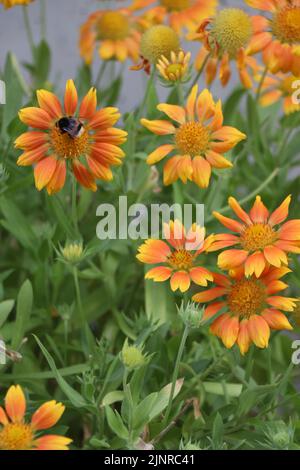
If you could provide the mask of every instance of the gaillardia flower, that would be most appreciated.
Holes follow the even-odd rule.
[[[169,135],[173,137],[169,143],[162,145],[148,156],[147,161],[149,165],[155,164],[171,153],[175,153],[164,166],[164,184],[168,185],[180,178],[185,184],[189,179],[202,188],[206,188],[209,184],[212,167],[220,169],[232,167],[232,163],[221,154],[233,148],[240,141],[246,138],[245,134],[230,126],[223,126],[223,118],[221,102],[215,103],[210,92],[206,89],[197,97],[199,87],[195,84],[189,96],[185,107],[163,103],[156,107],[177,123],[176,128],[169,120],[153,120],[141,119],[141,124],[157,135]]]
[[[285,114],[287,115],[300,110],[300,103],[297,103],[297,100],[293,99],[293,96],[296,92],[295,84],[300,83],[299,79],[294,76],[290,74],[283,74],[279,72],[275,75],[265,77],[262,83],[261,92],[259,101],[262,106],[269,106],[282,99],[283,109]],[[258,82],[261,82],[261,77],[257,77]]]
[[[203,45],[198,54],[195,63],[196,70],[205,70],[206,80],[206,84],[210,84],[214,81],[219,68],[219,78],[223,86],[226,86],[231,76],[231,62],[236,62],[237,68],[241,82],[247,89],[253,85],[249,71],[257,71],[259,67],[255,59],[246,54],[246,49],[249,43],[253,33],[252,21],[250,16],[242,10],[237,8],[225,8],[217,13],[216,17],[207,19],[203,21],[196,33],[189,35],[190,39],[203,41]]]
[[[8,9],[14,6],[21,5],[27,5],[33,1],[34,0],[0,0],[0,4],[3,4],[6,9]]]
[[[213,234],[205,239],[205,230],[194,223],[187,233],[179,220],[176,220],[164,225],[164,234],[166,241],[154,239],[149,239],[139,247],[137,258],[142,262],[148,264],[156,264],[160,265],[151,269],[146,273],[145,278],[160,282],[170,279],[171,290],[175,291],[178,289],[182,292],[186,292],[189,288],[192,281],[197,284],[203,286],[207,286],[207,281],[213,281],[212,273],[204,267],[199,262],[198,256],[207,251],[213,240]]]
[[[264,62],[272,73],[293,71],[296,49],[300,43],[300,0],[246,0],[246,3],[252,7],[269,13],[268,17],[258,15],[253,18],[254,30],[254,34],[247,51],[252,54],[261,51]]]
[[[0,450],[68,450],[68,445],[73,441],[66,437],[58,435],[41,435],[41,432],[54,426],[60,419],[65,409],[63,405],[53,400],[45,403],[38,408],[33,414],[30,422],[26,422],[24,418],[26,411],[26,402],[24,394],[20,386],[11,386],[7,392],[5,399],[5,410],[0,406]]]
[[[141,33],[144,29],[144,23],[141,17],[133,13],[136,8],[120,8],[116,10],[99,10],[91,14],[85,23],[81,26],[79,44],[80,50],[80,54],[87,64],[91,64],[96,47],[98,48],[98,52],[101,59],[106,60],[115,59],[123,63],[128,57],[135,62],[139,59],[139,48]]]
[[[81,185],[93,191],[97,189],[95,179],[101,179],[109,182],[113,177],[110,166],[121,164],[124,153],[119,147],[126,139],[126,132],[113,127],[120,116],[119,109],[112,107],[96,110],[97,102],[96,90],[92,87],[84,98],[78,110],[78,100],[77,91],[73,81],[68,79],[66,86],[63,108],[55,94],[45,90],[37,90],[37,98],[39,107],[30,107],[22,109],[19,113],[20,120],[35,130],[31,130],[18,137],[15,142],[15,146],[24,151],[17,161],[20,166],[35,165],[34,170],[35,183],[38,191],[45,187],[50,195],[58,191],[64,186],[66,175],[67,162]],[[82,162],[83,160],[87,163],[88,169]]]
[[[161,56],[157,63],[156,67],[159,72],[160,76],[167,82],[183,82],[186,80],[188,72],[191,53],[185,53],[181,51],[177,54],[172,51],[170,61],[165,56]]]
[[[214,319],[210,328],[211,332],[222,340],[225,347],[230,348],[237,343],[243,355],[247,352],[252,341],[258,348],[267,348],[270,335],[270,329],[279,330],[291,330],[292,328],[288,320],[281,310],[292,312],[296,304],[296,299],[274,295],[289,286],[279,279],[290,270],[286,267],[277,268],[271,267],[265,270],[260,278],[252,277],[245,277],[243,269],[233,270],[228,276],[221,274],[214,274],[215,287],[194,295],[193,301],[203,303],[212,302],[205,308],[204,319],[208,320],[224,309],[225,311]]]
[[[165,22],[173,28],[177,33],[181,33],[186,30],[191,31],[195,30],[198,24],[204,19],[214,14],[217,3],[217,0],[212,0],[208,1],[204,0],[135,0],[134,5],[138,8],[142,8],[148,6],[152,7],[150,11],[155,12],[156,16],[161,17],[161,21]]]
[[[233,249],[227,250],[221,253],[218,258],[218,264],[221,269],[234,269],[244,264],[245,274],[247,276],[256,275],[256,277],[260,277],[266,266],[271,265],[277,267],[288,264],[287,253],[300,253],[300,219],[290,220],[282,224],[288,216],[288,212],[291,196],[289,196],[283,201],[281,205],[270,214],[268,210],[263,203],[260,196],[257,196],[254,204],[248,215],[233,197],[229,197],[229,204],[232,209],[239,218],[239,221],[226,217],[217,212],[214,212],[215,217],[227,228],[239,235],[233,235],[229,233],[215,235],[215,242],[211,247],[210,251],[221,249],[239,244],[240,249]]]

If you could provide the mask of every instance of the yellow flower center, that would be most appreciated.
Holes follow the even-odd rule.
[[[177,129],[175,137],[176,145],[178,149],[182,154],[187,155],[195,156],[203,154],[207,150],[210,140],[210,134],[207,128],[198,122],[189,122],[184,124],[183,124]]]
[[[100,18],[97,26],[98,38],[103,40],[120,40],[125,39],[128,35],[130,28],[129,20],[125,15],[119,12],[115,11],[106,11]]]
[[[190,6],[191,2],[191,0],[160,0],[161,5],[165,7],[168,11],[181,11],[186,9]]]
[[[0,450],[27,450],[32,448],[33,444],[33,435],[31,426],[23,423],[9,423],[3,427],[3,428],[0,432]]]
[[[250,226],[246,227],[241,236],[241,242],[242,246],[245,250],[254,251],[263,249],[267,246],[274,243],[276,240],[276,233],[270,225],[261,223],[257,223]]]
[[[300,7],[291,5],[284,8],[275,13],[273,18],[271,21],[271,26],[273,34],[283,43],[295,44],[300,42]]]
[[[67,132],[63,133],[61,131],[57,126],[54,126],[50,133],[50,142],[53,150],[55,154],[63,158],[68,159],[73,159],[78,158],[82,155],[89,153],[90,143],[90,136],[86,128],[81,135],[77,137],[72,138]]]
[[[231,313],[240,317],[241,318],[248,318],[252,315],[261,313],[264,307],[265,301],[267,297],[266,287],[262,283],[257,280],[253,279],[242,279],[233,284],[228,295],[228,305]]]
[[[219,12],[214,21],[212,29],[212,34],[221,49],[221,53],[228,52],[230,58],[235,58],[239,50],[247,45],[252,35],[252,26],[250,17],[242,10],[235,8],[225,8]]]
[[[168,257],[168,261],[171,267],[177,269],[188,269],[192,267],[193,263],[193,255],[188,251],[184,249],[180,249],[175,251]]]
[[[151,63],[156,63],[163,54],[167,59],[170,59],[170,55],[172,51],[177,52],[180,48],[180,41],[178,36],[175,31],[171,28],[167,26],[163,25],[156,25],[149,28],[143,35],[141,41],[141,55]]]
[[[178,76],[181,76],[182,74],[183,69],[183,65],[178,63],[174,63],[167,66],[166,70],[166,74],[168,75],[171,80],[174,75],[175,79],[178,73]]]

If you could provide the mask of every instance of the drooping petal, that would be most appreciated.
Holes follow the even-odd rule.
[[[233,166],[232,162],[231,162],[223,156],[218,153],[211,150],[206,151],[206,157],[207,161],[211,164],[212,167],[220,169],[229,168]]]
[[[59,420],[64,412],[65,406],[59,403],[54,400],[45,403],[38,408],[35,412],[32,417],[31,422],[32,427],[36,430],[44,430],[50,428],[56,424]]]
[[[75,159],[72,163],[72,168],[75,176],[79,183],[84,187],[90,190],[95,191],[97,190],[97,186],[93,175],[85,166]]]
[[[145,279],[152,279],[157,282],[162,282],[170,278],[172,273],[172,269],[168,267],[164,266],[159,266],[154,268],[153,268],[148,271],[145,276]]]
[[[238,338],[237,339],[237,343],[239,347],[241,354],[244,355],[248,350],[251,343],[251,340],[250,335],[248,329],[248,319],[244,319],[240,322]]]
[[[21,387],[19,385],[13,386],[8,389],[5,399],[5,406],[6,412],[8,416],[13,423],[21,422],[24,417],[26,409],[26,402],[24,394]]]
[[[249,317],[248,324],[248,328],[249,334],[251,339],[257,347],[262,348],[266,348],[268,345],[270,334],[270,330],[269,326],[262,316],[261,316],[255,314]]]
[[[176,291],[178,288],[182,293],[187,291],[189,289],[190,285],[190,277],[187,272],[183,271],[177,271],[172,275],[171,280],[170,282],[172,291]]]
[[[44,158],[38,162],[34,169],[35,186],[39,191],[41,190],[48,184],[52,177],[56,168],[57,161],[56,160],[53,156],[49,156],[49,157]]]
[[[68,116],[73,116],[75,113],[77,108],[78,100],[78,96],[76,88],[73,79],[68,79],[70,80],[67,80],[65,92],[64,103],[65,111]]]
[[[197,156],[192,159],[192,180],[201,188],[206,188],[208,187],[211,175],[211,166],[209,162],[204,158],[200,156]]]
[[[277,247],[272,245],[269,245],[264,248],[264,255],[267,261],[272,265],[276,267],[280,267],[282,263],[283,264],[288,264],[288,262],[286,254],[282,250]]]
[[[195,283],[202,286],[207,286],[208,281],[213,281],[213,277],[212,273],[205,268],[201,267],[195,267],[191,269],[190,269],[189,273],[192,280]]]
[[[106,165],[99,162],[98,160],[91,157],[87,157],[87,163],[92,174],[93,174],[95,178],[100,179],[106,181],[111,181],[113,178],[113,174],[110,168]]]
[[[52,177],[46,187],[47,189],[48,194],[51,195],[61,190],[64,185],[66,176],[66,164],[65,160],[61,160],[63,159],[57,161],[56,168]]]
[[[229,349],[234,345],[237,339],[239,331],[239,320],[237,316],[232,316],[227,319],[223,322],[221,327],[220,330],[220,337],[225,347]]]
[[[192,173],[192,169],[191,158],[187,155],[183,156],[175,156],[169,159],[164,166],[163,175],[164,185],[168,185],[171,184],[179,178],[185,183],[191,178]]]
[[[252,275],[253,273],[258,278],[260,277],[265,268],[266,264],[265,258],[261,252],[256,252],[248,256],[248,257],[245,263],[245,276],[247,277]]]

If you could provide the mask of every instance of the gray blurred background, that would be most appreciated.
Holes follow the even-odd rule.
[[[55,82],[55,86],[62,89],[66,80],[75,76],[77,69],[81,62],[78,47],[79,27],[87,18],[89,14],[99,8],[116,8],[131,3],[127,1],[103,0],[45,0],[47,14],[46,29],[46,37],[52,52],[52,62],[51,81]],[[5,11],[0,4],[0,69],[3,68],[7,52],[11,51],[15,53],[20,62],[29,61],[31,55],[24,25],[22,7],[17,6]],[[133,72],[128,70],[131,62],[127,61],[123,67],[124,80],[122,93],[118,104],[122,112],[129,111],[140,102],[147,78],[143,72]],[[28,8],[32,29],[36,42],[40,40],[40,0],[35,0]],[[224,98],[238,82],[235,73],[233,73],[234,78],[226,88],[222,89],[216,81],[213,87],[214,94],[218,97]],[[222,0],[222,5],[247,8],[242,0]],[[188,46],[183,42],[183,49],[191,51],[194,57],[199,47],[198,43],[189,42]],[[93,66],[93,72],[95,77],[100,64],[99,58],[95,54],[95,60]],[[163,98],[166,92],[163,88],[159,86],[159,95]],[[108,81],[104,75],[103,86]]]

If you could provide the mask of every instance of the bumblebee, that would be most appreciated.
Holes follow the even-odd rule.
[[[84,128],[82,123],[77,119],[73,117],[62,117],[56,124],[57,128],[58,127],[62,134],[66,133],[68,134],[70,138],[74,139],[80,137],[84,131]]]

